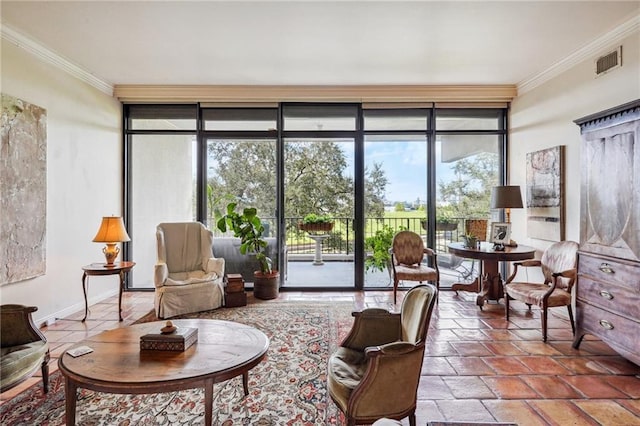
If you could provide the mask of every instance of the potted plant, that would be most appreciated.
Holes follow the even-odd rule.
[[[326,232],[330,232],[333,228],[334,224],[334,220],[332,216],[328,215],[320,215],[313,213],[311,213],[304,216],[303,220],[298,225],[298,229],[311,233]]]
[[[365,266],[367,271],[375,270],[382,271],[386,268],[389,274],[390,281],[392,277],[391,256],[390,251],[395,233],[394,229],[388,225],[384,225],[382,229],[378,229],[373,235],[365,239],[365,249],[367,250],[368,254],[365,260]]]
[[[455,231],[458,226],[458,220],[453,217],[453,212],[449,210],[445,209],[441,207],[437,209],[436,216],[436,231]],[[424,230],[428,230],[427,227],[427,220],[421,220],[421,225]]]
[[[218,215],[217,223],[217,227],[221,232],[225,232],[229,229],[234,232],[234,237],[240,238],[241,242],[239,249],[241,254],[246,255],[254,255],[259,263],[260,270],[254,272],[254,297],[262,299],[273,299],[278,297],[279,290],[278,285],[279,279],[279,275],[278,271],[272,269],[272,260],[265,253],[267,242],[263,236],[264,230],[264,226],[257,214],[257,209],[252,207],[244,208],[242,213],[236,212],[237,203],[233,202],[227,205],[225,215]]]
[[[478,248],[478,244],[479,240],[475,235],[469,234],[467,234],[462,237],[464,239],[465,245],[466,248],[470,248],[474,249]]]

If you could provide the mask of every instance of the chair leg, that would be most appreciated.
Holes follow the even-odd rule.
[[[505,304],[505,320],[508,321],[509,321],[509,297],[507,293],[505,292],[504,296]]]
[[[50,358],[49,352],[47,352],[45,356],[42,364],[41,369],[43,384],[43,391],[46,395],[47,394],[49,389],[49,365],[48,365]]]
[[[541,320],[542,322],[542,332],[543,342],[547,342],[547,308],[545,305],[542,310]]]
[[[396,303],[396,297],[398,284],[398,280],[395,276],[394,278],[394,285],[393,292],[394,302],[394,306]]]
[[[415,412],[413,412],[409,414],[409,422],[410,426],[416,426],[416,419]]]
[[[573,335],[575,336],[575,324],[572,309],[571,304],[567,305],[568,313],[571,324],[572,330]]]

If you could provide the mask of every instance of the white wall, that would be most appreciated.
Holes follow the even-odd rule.
[[[525,162],[527,153],[559,145],[565,145],[565,182],[566,228],[565,239],[579,242],[580,212],[580,130],[573,120],[640,98],[640,33],[637,32],[623,41],[623,66],[595,79],[593,60],[600,54],[593,54],[594,58],[587,60],[540,86],[515,98],[511,106],[509,171],[510,175],[509,184],[520,185],[524,189],[526,182]],[[526,209],[512,209],[511,220],[513,224],[512,237],[517,242],[543,250],[553,242],[527,238]],[[607,53],[618,45],[614,45],[600,53]]]
[[[2,72],[0,88],[2,92],[45,108],[47,112],[47,177],[46,272],[44,276],[16,283],[6,284],[0,287],[0,303],[17,303],[37,306],[39,310],[33,315],[37,323],[85,309],[81,284],[82,266],[94,262],[104,262],[101,244],[91,242],[99,226],[102,215],[122,214],[122,176],[121,107],[119,102],[115,99],[3,39],[1,47]],[[117,293],[118,283],[116,276],[91,277],[89,287],[90,304]]]

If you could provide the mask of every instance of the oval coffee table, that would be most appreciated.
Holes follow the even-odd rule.
[[[75,358],[65,352],[59,359],[59,368],[65,379],[65,397],[66,425],[75,425],[77,389],[84,388],[105,393],[133,394],[160,393],[201,387],[205,388],[205,425],[212,425],[213,385],[242,374],[244,391],[248,395],[248,371],[262,361],[269,347],[269,339],[264,333],[253,327],[234,322],[217,320],[194,320],[173,320],[176,327],[198,327],[198,341],[183,352],[175,351],[140,350],[140,336],[150,333],[158,333],[165,321],[138,324],[106,331],[80,342],[70,348],[87,345],[95,351]]]

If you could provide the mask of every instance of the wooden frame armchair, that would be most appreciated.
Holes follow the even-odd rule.
[[[0,392],[4,392],[25,380],[33,374],[40,368],[42,373],[43,389],[44,394],[48,392],[48,384],[50,352],[46,338],[33,322],[31,314],[39,309],[35,307],[13,304],[0,305],[0,326],[1,346],[0,369]]]
[[[353,313],[354,323],[349,334],[328,361],[328,389],[330,396],[347,418],[348,425],[369,424],[380,418],[401,419],[408,416],[410,425],[415,426],[416,422],[415,413],[418,387],[425,349],[426,337],[438,290],[431,283],[411,288],[405,296],[400,313],[391,313],[383,309],[373,308]]]
[[[429,248],[425,248],[424,243],[421,236],[414,232],[410,231],[400,231],[394,237],[390,251],[392,258],[393,286],[394,305],[397,300],[397,291],[399,280],[417,281],[421,283],[424,281],[433,281],[439,291],[439,271],[436,252]],[[430,259],[432,267],[422,264],[425,255]]]
[[[507,280],[504,286],[505,312],[505,318],[509,321],[509,299],[515,299],[527,304],[530,311],[532,305],[536,305],[542,310],[541,315],[542,341],[547,341],[547,330],[548,308],[563,306],[567,307],[573,333],[575,334],[575,327],[571,303],[571,293],[576,277],[577,256],[578,244],[572,240],[555,243],[545,250],[541,259],[514,263],[514,270],[512,274]],[[518,282],[513,282],[520,267],[526,268],[533,267],[541,268],[544,276],[544,283]]]

